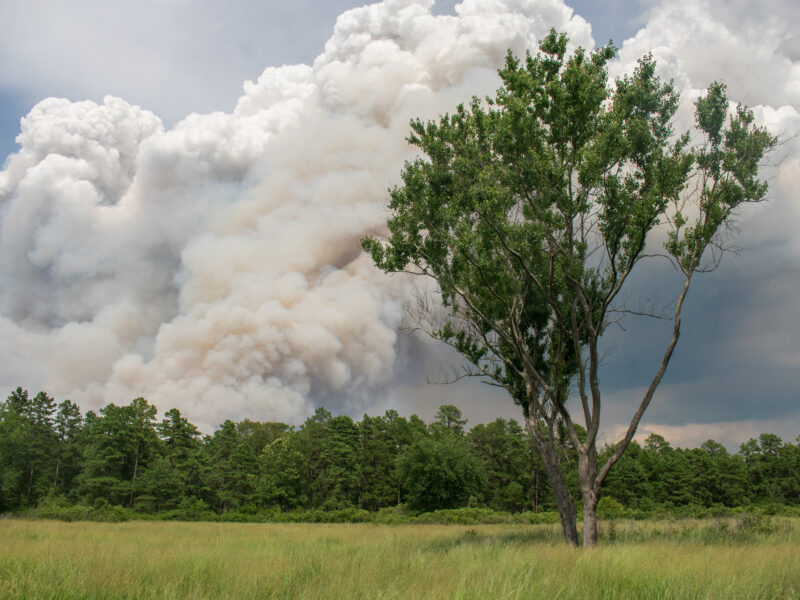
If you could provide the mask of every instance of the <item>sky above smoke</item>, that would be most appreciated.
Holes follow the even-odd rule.
[[[590,47],[613,38],[621,51],[611,70],[616,77],[630,71],[640,56],[652,50],[663,78],[673,78],[685,97],[678,124],[689,126],[692,102],[715,78],[727,82],[731,99],[753,106],[759,121],[784,140],[763,171],[770,183],[770,203],[743,211],[735,243],[743,249],[715,273],[698,278],[688,300],[684,338],[641,430],[662,432],[677,444],[696,444],[711,436],[730,445],[767,430],[793,440],[800,431],[796,385],[800,323],[793,306],[800,295],[800,248],[796,235],[800,189],[800,41],[795,37],[800,11],[790,0],[755,3],[736,0],[616,1],[601,12],[589,1],[572,7],[559,0],[465,0],[462,4],[393,0],[358,8],[353,2],[243,2],[223,11],[213,2],[130,3],[33,1],[0,7],[7,32],[1,39],[0,110],[7,156],[0,181],[0,389],[22,386],[75,400],[86,410],[143,396],[164,410],[174,406],[207,431],[227,418],[300,422],[319,405],[356,416],[392,408],[430,418],[440,403],[457,403],[473,422],[518,415],[508,397],[474,381],[441,387],[424,383],[458,361],[432,342],[400,332],[404,306],[414,294],[407,280],[380,274],[358,248],[363,235],[382,231],[388,187],[398,182],[403,161],[415,155],[405,141],[410,117],[433,118],[475,95],[492,94],[505,51],[533,49],[551,27],[568,33],[572,44]],[[667,339],[662,323],[631,321],[611,338],[606,368],[606,435],[613,438],[654,370]],[[657,271],[637,282],[639,288],[672,297],[670,271]]]

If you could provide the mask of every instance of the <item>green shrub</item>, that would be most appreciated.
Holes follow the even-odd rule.
[[[342,509],[327,511],[320,511],[320,517],[319,522],[330,523],[358,523],[371,521],[373,513],[362,509],[352,508],[344,508]]]
[[[554,511],[547,511],[535,512],[527,511],[516,515],[515,516],[515,522],[533,524],[551,524],[560,522],[560,517],[558,513]]]
[[[404,523],[408,523],[412,520],[405,506],[401,505],[399,506],[380,509],[374,514],[373,519],[374,522],[382,524],[393,525]]]
[[[104,510],[109,508],[110,504],[108,500],[104,497],[98,497],[93,500],[92,508],[96,510]]]
[[[457,509],[448,509],[438,510],[421,514],[414,520],[419,523],[456,524],[464,525],[506,523],[511,522],[511,514],[498,512],[488,508],[459,508]]]
[[[598,516],[605,519],[613,519],[621,517],[625,514],[625,508],[622,504],[612,497],[607,496],[600,499],[596,508]]]
[[[219,515],[210,509],[208,505],[202,500],[193,497],[182,500],[176,509],[167,513],[171,519],[185,521],[214,521],[219,520]]]

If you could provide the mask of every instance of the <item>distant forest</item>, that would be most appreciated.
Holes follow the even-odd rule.
[[[108,404],[98,412],[82,413],[69,399],[58,404],[44,392],[31,396],[19,387],[0,403],[0,512],[26,511],[46,502],[98,508],[120,506],[143,514],[192,509],[208,513],[309,510],[326,511],[357,509],[376,511],[400,505],[408,510],[421,512],[460,507],[482,507],[504,512],[547,511],[555,508],[544,468],[524,429],[515,421],[500,419],[468,428],[458,408],[444,405],[430,424],[413,415],[408,420],[394,411],[357,421],[320,408],[299,427],[273,422],[225,421],[214,433],[204,436],[175,408],[158,420],[156,407],[139,397],[126,406]],[[734,455],[712,439],[693,449],[674,448],[663,437],[653,434],[641,445],[634,442],[604,482],[602,505],[643,512],[680,507],[727,507],[800,504],[800,446],[768,433],[743,443]],[[561,460],[578,505],[580,497],[574,456],[566,451]]]

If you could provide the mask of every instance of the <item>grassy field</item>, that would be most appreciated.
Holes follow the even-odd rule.
[[[586,552],[561,545],[557,527],[545,525],[468,526],[341,524],[257,524],[146,522],[107,523],[0,520],[0,598],[176,598],[398,599],[435,598],[637,599],[660,598],[759,599],[800,598],[800,519],[746,519],[707,521],[618,522],[601,526],[601,547]]]

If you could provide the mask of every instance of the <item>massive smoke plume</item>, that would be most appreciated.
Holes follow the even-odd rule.
[[[591,44],[589,26],[559,2],[466,3],[457,17],[433,17],[429,2],[389,1],[343,13],[325,50],[313,64],[268,68],[256,82],[248,82],[233,114],[191,115],[167,132],[155,115],[108,96],[102,104],[44,99],[23,119],[19,153],[12,156],[2,177],[2,237],[0,241],[0,324],[4,341],[2,383],[27,385],[78,401],[87,408],[142,395],[163,408],[176,405],[202,426],[214,426],[224,418],[249,416],[298,422],[322,400],[353,411],[363,407],[392,382],[398,349],[397,336],[407,285],[399,278],[385,278],[360,252],[359,239],[385,222],[386,188],[395,182],[409,150],[404,141],[411,116],[433,116],[496,86],[495,71],[509,46],[519,52],[532,47],[551,25],[569,31],[576,43]]]
[[[256,82],[248,81],[233,113],[192,114],[168,130],[156,115],[110,96],[100,104],[48,98],[36,105],[22,121],[18,152],[9,158],[0,179],[0,388],[21,385],[78,401],[86,409],[143,396],[163,409],[175,406],[207,430],[228,417],[300,421],[320,403],[355,413],[374,404],[397,384],[425,345],[396,333],[411,286],[401,277],[384,277],[359,250],[359,238],[382,229],[388,187],[397,182],[403,161],[414,156],[405,141],[410,117],[432,118],[477,95],[493,93],[505,51],[533,50],[551,27],[567,32],[573,46],[593,47],[590,25],[559,0],[464,0],[454,16],[433,16],[431,0],[387,0],[341,14],[332,37],[313,64],[267,68]],[[629,71],[639,56],[652,48],[663,72],[687,92],[687,106],[714,77],[728,80],[732,98],[756,105],[759,118],[777,132],[797,130],[800,78],[796,41],[778,19],[761,24],[772,29],[766,43],[755,16],[746,29],[717,18],[714,2],[673,0],[654,8],[649,25],[623,47],[614,73]],[[797,195],[797,145],[787,144],[782,151],[788,157],[774,176],[779,196]],[[714,60],[695,60],[704,51]]]

